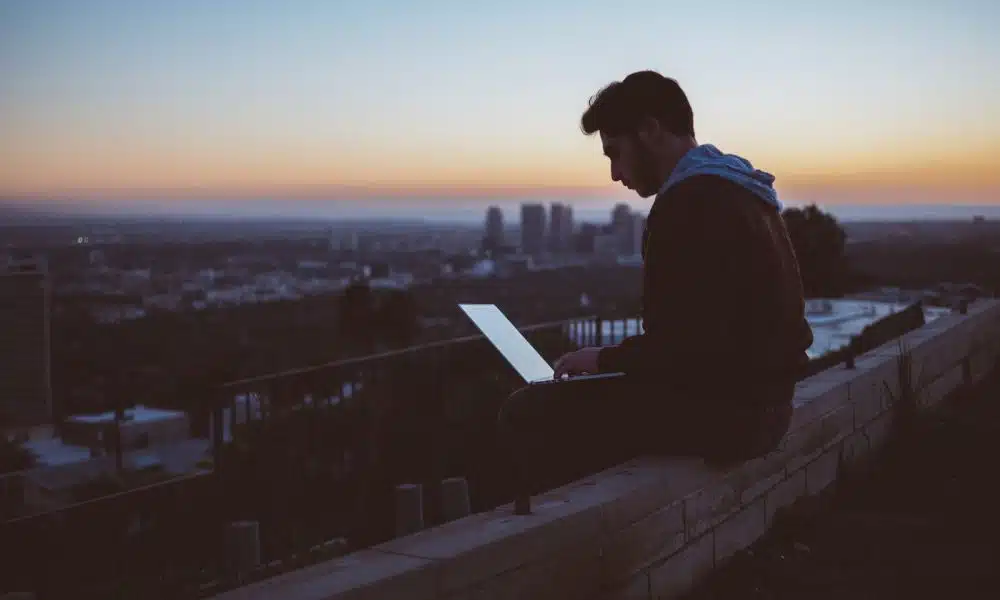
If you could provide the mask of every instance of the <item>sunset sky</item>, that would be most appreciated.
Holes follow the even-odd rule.
[[[631,197],[613,186],[596,140],[580,134],[577,122],[589,96],[606,83],[637,69],[652,68],[678,79],[693,103],[698,140],[744,156],[775,175],[785,198],[827,204],[902,203],[1000,204],[1000,2],[993,0],[881,0],[730,2],[507,0],[503,2],[346,0],[1,0],[0,5],[0,196],[15,199],[72,199],[81,205],[188,206],[193,200],[225,201],[237,211],[242,199],[434,199],[564,198],[597,204]]]

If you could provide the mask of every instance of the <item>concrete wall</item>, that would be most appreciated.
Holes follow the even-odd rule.
[[[218,598],[314,600],[370,598],[467,600],[496,598],[541,599],[641,599],[674,597],[766,532],[777,511],[801,497],[818,493],[835,481],[842,468],[849,468],[886,440],[900,389],[899,362],[900,342],[914,359],[913,380],[920,387],[919,404],[927,410],[965,382],[982,378],[1000,356],[1000,301],[982,301],[971,306],[968,316],[949,315],[859,358],[853,371],[837,367],[799,383],[792,426],[778,451],[725,472],[710,470],[699,461],[644,457],[534,498],[532,515],[515,517],[510,506],[476,515],[224,594]]]

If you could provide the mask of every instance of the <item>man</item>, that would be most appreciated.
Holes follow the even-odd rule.
[[[643,234],[642,333],[615,346],[582,349],[563,356],[555,365],[556,377],[589,373],[625,373],[618,382],[595,384],[591,393],[581,393],[582,386],[567,386],[566,398],[548,398],[528,408],[529,401],[513,398],[506,419],[528,428],[530,419],[558,422],[559,405],[574,415],[583,436],[603,436],[614,451],[633,453],[656,452],[700,456],[726,462],[759,456],[776,447],[789,426],[795,382],[813,338],[805,316],[804,299],[797,261],[783,222],[772,175],[755,169],[747,160],[696,142],[691,105],[677,82],[652,71],[640,71],[606,87],[592,99],[580,122],[585,134],[599,133],[613,179],[645,198],[655,195]],[[573,419],[563,415],[563,422],[573,429]]]

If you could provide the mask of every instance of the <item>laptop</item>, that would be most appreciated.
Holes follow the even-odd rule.
[[[528,385],[555,382],[553,368],[530,343],[495,304],[459,304],[459,308],[463,311],[491,343],[504,357]],[[581,375],[565,378],[557,381],[601,379],[622,374],[596,374],[592,375]]]

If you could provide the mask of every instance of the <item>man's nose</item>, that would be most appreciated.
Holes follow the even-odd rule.
[[[611,177],[614,183],[615,182],[619,182],[621,181],[621,177],[618,171],[615,167],[616,166],[612,166],[610,170],[611,172]]]

